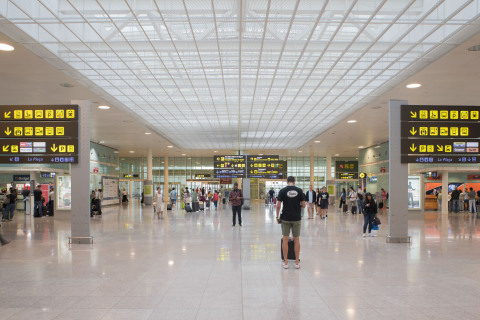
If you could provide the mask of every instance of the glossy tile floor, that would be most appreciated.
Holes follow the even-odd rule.
[[[232,228],[230,211],[222,206],[216,211],[187,214],[180,210],[169,212],[165,220],[158,221],[152,214],[152,210],[135,203],[127,206],[104,208],[104,217],[92,219],[91,227],[96,242],[92,245],[67,245],[67,237],[70,233],[69,216],[60,212],[53,218],[31,218],[18,211],[14,221],[3,224],[1,231],[12,243],[0,248],[0,319],[316,319],[478,319],[480,312],[480,221],[467,214],[447,215],[417,212],[410,214],[410,232],[413,244],[385,244],[386,217],[377,238],[361,238],[362,217],[331,212],[327,221],[303,219],[301,242],[301,270],[296,270],[293,265],[287,270],[281,269],[280,252],[281,229],[274,221],[274,213],[262,204],[252,204],[252,211],[244,211],[244,228]]]

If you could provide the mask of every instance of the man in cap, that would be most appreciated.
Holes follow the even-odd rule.
[[[236,181],[234,184],[234,189],[230,192],[229,196],[229,200],[232,204],[233,222],[232,226],[235,227],[236,223],[236,216],[238,213],[238,218],[239,226],[242,227],[242,221],[241,212],[243,201],[243,195],[242,190],[238,189],[238,184]]]

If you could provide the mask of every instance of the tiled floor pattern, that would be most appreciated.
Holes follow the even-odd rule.
[[[220,204],[219,210],[187,214],[180,210],[169,212],[165,220],[157,220],[152,214],[152,209],[135,203],[126,206],[104,208],[104,217],[92,219],[91,228],[96,242],[92,245],[67,245],[67,238],[70,234],[69,214],[58,212],[54,218],[33,218],[18,211],[14,221],[3,224],[1,231],[12,243],[0,248],[0,319],[229,319],[369,319],[480,319],[480,221],[467,214],[448,215],[417,212],[410,213],[409,227],[412,244],[385,244],[387,223],[385,214],[380,216],[383,222],[377,238],[361,238],[362,217],[331,212],[327,221],[304,219],[302,223],[301,270],[281,269],[280,252],[281,230],[274,220],[274,211],[261,204],[253,204],[251,211],[244,211],[244,228],[232,228],[230,210]]]

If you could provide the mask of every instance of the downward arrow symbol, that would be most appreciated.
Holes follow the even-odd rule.
[[[56,152],[58,148],[54,145],[56,144],[53,144],[53,146],[51,148],[52,151],[55,152]]]

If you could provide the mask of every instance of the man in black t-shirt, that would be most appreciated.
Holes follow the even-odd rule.
[[[41,185],[37,185],[37,186],[33,193],[34,195],[34,207],[36,211],[38,208],[39,216],[44,216],[46,213],[43,212],[43,202],[42,198],[43,196],[41,188]]]
[[[305,196],[302,190],[295,186],[295,179],[292,175],[287,178],[287,186],[279,191],[277,198],[277,205],[276,216],[277,220],[282,226],[283,243],[282,247],[284,259],[283,267],[288,270],[288,242],[291,229],[295,246],[295,253],[296,261],[295,266],[298,270],[300,268],[299,261],[300,243],[299,239],[301,226],[301,212],[302,208],[305,208]],[[279,219],[279,214],[283,203],[283,208],[281,217]]]

